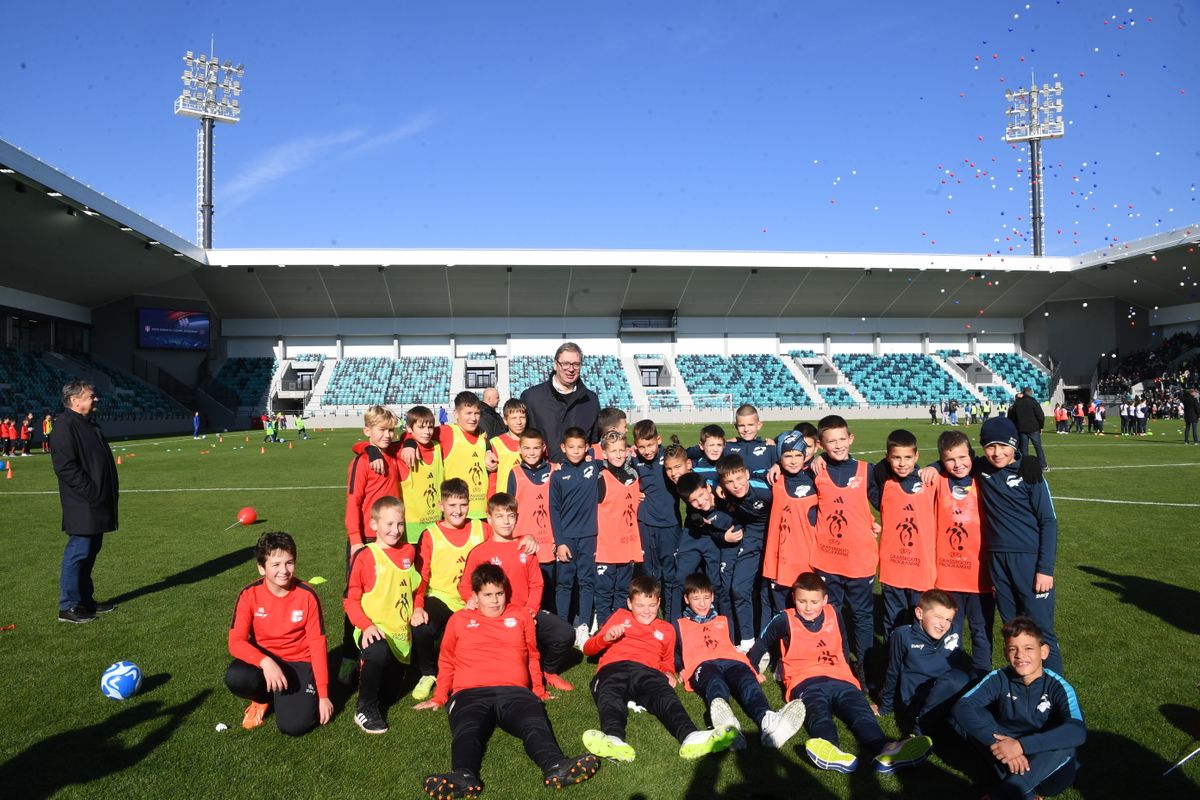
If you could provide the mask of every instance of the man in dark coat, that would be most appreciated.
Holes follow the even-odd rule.
[[[1183,406],[1184,436],[1184,443],[1189,445],[1189,431],[1191,436],[1191,444],[1195,445],[1200,444],[1200,440],[1197,436],[1198,421],[1200,421],[1200,390],[1194,387],[1183,393],[1182,402]]]
[[[103,534],[118,528],[118,475],[111,450],[101,430],[92,418],[97,402],[94,386],[78,379],[65,385],[62,390],[63,411],[55,421],[52,434],[52,463],[59,482],[60,499],[63,512],[62,528],[68,537],[62,560],[60,579],[59,621],[79,624],[93,621],[97,614],[111,612],[115,606],[95,602],[91,572],[103,542]]]
[[[490,439],[498,437],[507,431],[507,426],[497,410],[500,398],[497,388],[489,387],[484,390],[481,400],[480,411],[481,412],[479,426]]]
[[[1023,387],[1021,394],[1014,400],[1007,413],[1008,419],[1012,421],[1018,430],[1018,451],[1023,455],[1027,455],[1030,441],[1034,446],[1043,471],[1048,468],[1040,436],[1044,421],[1044,413],[1039,403],[1033,397],[1033,390],[1029,387]]]
[[[574,342],[566,342],[559,347],[554,356],[553,371],[548,379],[525,390],[520,397],[526,407],[527,425],[541,431],[545,438],[548,457],[555,461],[562,461],[561,443],[564,431],[571,427],[578,427],[585,431],[591,444],[599,440],[597,421],[600,409],[598,396],[584,385],[580,378],[583,360],[581,349]]]

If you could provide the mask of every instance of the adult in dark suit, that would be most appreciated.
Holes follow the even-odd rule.
[[[561,447],[563,432],[569,427],[580,427],[586,434],[590,443],[599,440],[597,422],[600,409],[598,395],[584,385],[580,377],[583,361],[581,349],[574,342],[566,342],[559,347],[554,356],[553,371],[546,381],[526,389],[520,397],[526,408],[528,427],[536,428],[544,434],[548,458],[554,461],[561,461],[563,457]]]
[[[484,390],[480,407],[480,421],[479,426],[490,439],[500,436],[507,431],[507,426],[498,411],[499,395],[497,388],[489,387]]]
[[[1022,392],[1014,401],[1006,416],[1015,424],[1019,435],[1018,450],[1023,456],[1028,454],[1030,443],[1034,446],[1038,460],[1044,471],[1048,469],[1040,435],[1044,422],[1044,413],[1039,403],[1033,396],[1033,390],[1029,387],[1023,387]]]
[[[1182,398],[1184,429],[1184,445],[1189,444],[1189,431],[1191,436],[1191,444],[1195,445],[1200,444],[1200,439],[1197,435],[1198,423],[1200,419],[1200,390],[1194,387],[1189,390],[1185,391]]]
[[[62,528],[67,534],[60,575],[59,621],[79,624],[93,621],[97,614],[111,612],[115,606],[95,602],[91,572],[103,543],[103,533],[117,529],[119,487],[116,466],[108,443],[92,416],[98,401],[92,384],[77,380],[65,385],[62,390],[63,411],[55,421],[52,434],[52,463],[59,482],[60,500],[63,512]]]

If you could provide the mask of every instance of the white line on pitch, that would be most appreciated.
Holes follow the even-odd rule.
[[[1136,464],[1114,465],[1080,466],[1058,467],[1053,467],[1049,471],[1056,473],[1062,471],[1103,470],[1120,469],[1143,468],[1186,467],[1195,467],[1200,466],[1200,462],[1184,462],[1182,463],[1158,464]]]
[[[255,491],[283,491],[347,489],[344,485],[305,486],[240,487],[189,487],[165,488],[121,489],[119,494],[146,493],[177,493],[200,492]],[[0,496],[21,495],[59,495],[57,490],[50,491],[24,491],[0,492]]]
[[[1179,503],[1148,501],[1137,501],[1110,499],[1067,497],[1054,495],[1053,500],[1057,502],[1061,500],[1070,501],[1102,503],[1113,504],[1123,504],[1153,506],[1195,508],[1200,508],[1200,504],[1194,503]]]

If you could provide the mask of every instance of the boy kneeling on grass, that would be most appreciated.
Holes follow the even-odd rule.
[[[637,753],[624,739],[630,701],[644,707],[660,720],[680,743],[679,756],[690,760],[731,747],[738,730],[730,726],[700,731],[689,716],[674,690],[676,679],[674,670],[675,630],[669,623],[658,618],[661,596],[658,584],[649,576],[637,576],[630,582],[626,609],[616,611],[596,634],[585,641],[582,649],[585,656],[601,655],[591,688],[599,713],[600,727],[583,733],[584,746],[595,755],[623,762],[633,762]]]
[[[806,709],[806,725],[812,736],[805,744],[807,754],[818,768],[850,773],[858,766],[858,757],[841,750],[834,718],[835,714],[850,728],[864,753],[873,756],[875,770],[883,774],[924,761],[933,745],[928,737],[920,736],[897,742],[887,740],[878,723],[859,682],[851,670],[844,624],[836,608],[828,604],[824,581],[814,572],[805,572],[798,576],[792,588],[793,607],[776,615],[766,627],[748,656],[751,663],[756,663],[778,643],[786,695],[790,700],[801,699]]]
[[[550,697],[544,689],[532,617],[525,611],[507,608],[505,573],[500,566],[484,563],[471,573],[472,605],[455,613],[447,624],[440,652],[435,696],[414,706],[418,710],[447,706],[452,737],[451,772],[431,775],[424,780],[425,793],[434,798],[477,798],[483,791],[480,769],[488,740],[496,726],[522,740],[528,755],[543,771],[543,783],[556,789],[588,780],[599,768],[599,760],[591,754],[567,759],[558,745],[542,702]]]
[[[992,764],[1002,782],[989,796],[993,800],[1057,795],[1070,787],[1079,768],[1075,750],[1087,739],[1084,719],[1073,687],[1063,677],[1043,666],[1050,656],[1050,648],[1038,626],[1028,616],[1017,616],[1003,627],[1004,651],[1009,667],[991,671],[954,706],[953,723],[960,733],[976,745],[989,751]]]
[[[294,578],[297,548],[293,538],[285,532],[268,532],[261,536],[255,548],[257,567],[261,578],[243,588],[237,600],[228,638],[228,648],[234,659],[226,671],[225,683],[235,696],[251,700],[241,725],[248,730],[263,725],[264,715],[273,703],[279,731],[296,737],[310,731],[317,723],[326,724],[333,715],[333,706],[328,694],[328,668],[325,633],[319,598],[310,586]]]

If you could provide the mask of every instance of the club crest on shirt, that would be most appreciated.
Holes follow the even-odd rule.
[[[957,649],[959,645],[959,634],[955,633],[951,633],[946,635],[943,641],[943,649],[951,652]]]
[[[847,484],[847,488],[856,489],[858,488],[861,482],[858,476],[856,475],[850,478]]]
[[[589,466],[585,468],[584,473],[584,478],[591,478],[594,473],[594,466]]]
[[[802,498],[810,494],[812,487],[806,484],[802,484],[797,486],[794,492],[794,496],[798,498]]]
[[[496,566],[502,566],[502,559],[498,556],[494,556],[490,559],[489,563]]]
[[[479,624],[477,620],[473,619],[469,619],[466,626],[469,629],[479,628]]]
[[[401,569],[406,570],[411,569],[412,565],[411,559],[407,558],[403,558],[401,562]]]
[[[259,606],[254,615],[254,616],[258,618],[266,618],[268,615],[264,607]]]
[[[923,482],[916,482],[911,490],[911,494],[918,494],[923,492],[925,488]]]
[[[304,615],[303,610],[297,609],[291,612],[291,622],[295,623],[299,623],[303,621]]]
[[[505,627],[510,628],[515,628],[518,624],[516,619],[512,617],[507,617],[504,621]]]
[[[965,500],[970,494],[970,487],[960,486],[956,485],[951,487],[951,495],[956,500]]]
[[[518,553],[519,564],[523,564],[527,563],[527,554],[523,552]]]
[[[654,638],[660,641],[664,640],[664,635],[662,631],[656,630],[653,633]]]
[[[1047,695],[1043,694],[1040,699],[1039,703],[1036,708],[1041,713],[1046,713],[1051,707],[1051,703]]]
[[[1006,485],[1011,488],[1018,487],[1023,480],[1020,475],[1010,475],[1006,480]]]
[[[760,446],[753,449],[753,455],[758,456],[763,456],[766,450],[765,446]]]

